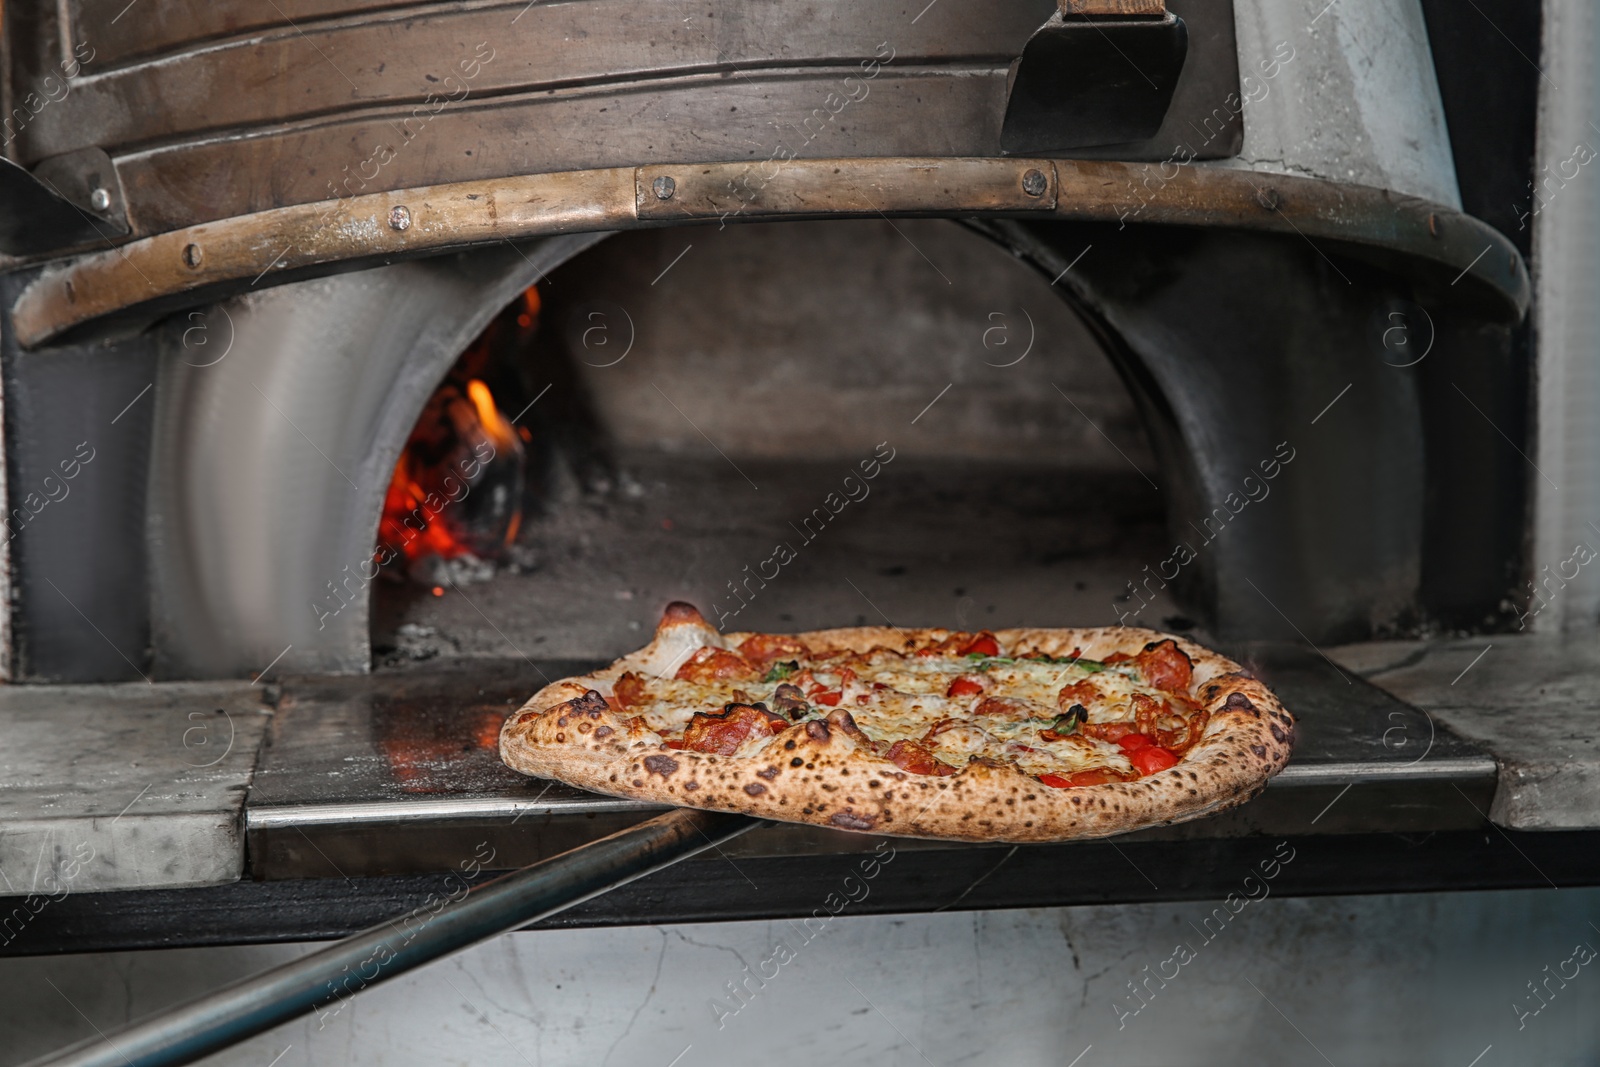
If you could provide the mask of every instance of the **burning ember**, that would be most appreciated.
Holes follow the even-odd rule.
[[[518,431],[500,409],[487,381],[494,353],[510,342],[520,347],[530,337],[538,319],[539,296],[532,287],[467,349],[429,400],[402,452],[386,495],[374,559],[381,565],[432,586],[444,580],[443,562],[485,563],[497,559],[515,540],[522,521],[527,431]]]

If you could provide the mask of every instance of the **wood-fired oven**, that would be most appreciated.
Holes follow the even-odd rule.
[[[1500,42],[1538,47],[1538,17],[1409,0],[859,0],[546,0],[499,2],[16,0],[1,7],[0,312],[5,464],[1,651],[16,753],[46,770],[5,782],[0,870],[72,871],[75,891],[5,943],[18,954],[343,936],[410,903],[479,838],[505,871],[640,821],[647,807],[519,780],[493,757],[498,722],[550,672],[611,659],[641,644],[664,602],[689,599],[725,628],[804,629],[834,625],[1148,625],[1217,641],[1273,680],[1307,728],[1295,761],[1264,798],[1228,817],[1115,845],[1033,846],[962,907],[1101,905],[1206,897],[1270,834],[1302,844],[1285,894],[1454,889],[1476,864],[1486,885],[1522,886],[1482,830],[1503,825],[1565,885],[1595,884],[1588,816],[1535,812],[1504,776],[1520,757],[1433,713],[1448,685],[1370,686],[1358,669],[1411,669],[1393,643],[1521,632],[1560,590],[1549,584],[1533,447],[1532,222],[1563,193],[1532,162],[1540,76]],[[738,863],[698,860],[565,914],[575,926],[797,915],[828,861],[860,851],[859,835],[770,827],[741,838]],[[913,848],[870,911],[933,911],[992,865],[987,849]],[[215,923],[181,930],[161,913],[204,901]],[[121,723],[115,746],[94,741],[91,714]]]

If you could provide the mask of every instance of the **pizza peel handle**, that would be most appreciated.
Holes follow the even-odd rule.
[[[186,1064],[447,954],[563,910],[712,847],[759,824],[755,818],[681,808],[476,887],[466,897],[437,911],[421,908],[315,952],[123,1028],[85,1040],[69,1048],[32,1062],[25,1067],[158,1067]]]

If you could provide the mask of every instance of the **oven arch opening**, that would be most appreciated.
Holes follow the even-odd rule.
[[[1223,637],[1357,638],[1404,617],[1416,607],[1422,515],[1423,447],[1415,380],[1372,357],[1364,335],[1369,312],[1394,293],[1393,277],[1341,258],[1337,281],[1322,253],[1288,238],[1179,228],[1057,223],[886,220],[669,228],[626,235],[655,251],[620,259],[612,270],[654,299],[713,259],[714,237],[757,247],[812,228],[878,227],[877,247],[895,247],[927,292],[942,294],[916,311],[927,324],[964,308],[959,346],[971,372],[1035,374],[1042,351],[1014,367],[996,342],[1019,332],[1012,305],[1063,318],[1089,351],[1098,345],[1127,385],[1136,415],[1122,438],[1077,410],[1083,443],[1110,458],[1107,435],[1126,449],[1141,423],[1150,452],[1114,459],[1126,482],[1157,486],[1166,529],[1092,618],[1038,611],[1027,622],[1201,622]],[[356,272],[245,295],[205,311],[206,323],[233,338],[232,357],[211,367],[193,366],[172,322],[165,337],[151,465],[150,562],[155,673],[165,677],[250,676],[276,660],[280,671],[360,672],[404,647],[396,637],[405,612],[374,611],[373,543],[396,459],[430,397],[464,348],[532,284],[556,307],[566,298],[551,273],[622,244],[587,233]],[[959,408],[956,371],[900,358],[908,393],[881,407],[916,433]],[[757,270],[725,271],[719,285],[753,294],[742,307],[769,310],[870,257],[836,247],[787,285],[769,285]],[[707,439],[688,424],[738,411],[706,401],[704,383],[656,408],[703,450]],[[963,245],[954,261],[986,264],[965,287],[921,247],[923,228]],[[843,306],[873,307],[859,280],[814,317],[838,327]],[[1260,505],[1261,464],[1298,463]],[[838,434],[805,439],[815,458],[843,462]],[[738,594],[721,575],[716,586],[658,592],[704,600]],[[842,372],[858,375],[884,362],[846,344]],[[1323,421],[1317,411],[1347,383],[1360,402]],[[1069,412],[1073,396],[1044,374],[1032,390]],[[760,620],[773,628],[851,621],[863,608],[810,621]],[[626,648],[616,633],[582,647],[592,657]],[[981,288],[1004,274],[1031,297]],[[634,375],[643,361],[630,354],[612,379]],[[719,318],[684,316],[715,336]],[[912,616],[926,622],[939,605],[910,605]],[[1189,545],[1195,561],[1174,564],[1179,545]],[[1184,608],[1153,608],[1158,592]],[[758,570],[771,551],[740,561]],[[1219,532],[1244,506],[1254,513]]]
[[[1132,401],[1092,335],[1038,273],[972,231],[944,220],[872,220],[658,230],[618,234],[552,272],[533,300],[514,300],[489,332],[501,340],[496,394],[507,417],[519,416],[533,479],[520,536],[491,581],[470,555],[451,565],[411,563],[414,580],[373,585],[373,662],[387,668],[464,657],[605,660],[638,647],[669,600],[689,600],[725,629],[792,630],[867,623],[968,628],[1113,622],[1114,604],[1163,544],[1160,476]],[[440,387],[446,397],[484,366],[475,346]],[[1145,608],[1149,625],[1181,622],[1168,595]],[[517,326],[531,304],[540,307],[533,337]],[[450,526],[453,505],[440,499],[439,525]]]

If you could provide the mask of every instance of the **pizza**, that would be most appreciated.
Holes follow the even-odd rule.
[[[857,627],[792,634],[720,633],[691,604],[669,604],[651,644],[598,672],[549,684],[506,720],[499,737],[502,760],[517,771],[612,795],[873,833],[957,840],[1023,842],[1092,838],[1196,818],[1237,805],[1259,793],[1290,756],[1295,723],[1266,686],[1238,664],[1181,638],[1131,627],[981,631]]]

